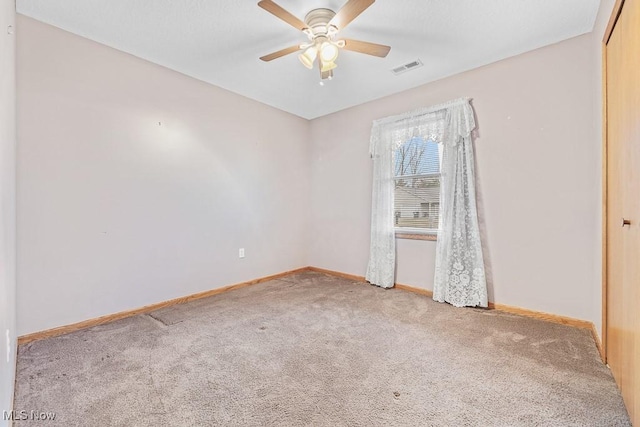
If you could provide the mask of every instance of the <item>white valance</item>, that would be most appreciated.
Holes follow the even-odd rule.
[[[469,102],[470,98],[461,98],[456,100],[431,107],[416,110],[400,115],[384,118],[373,122],[370,144],[370,154],[374,157],[382,150],[395,150],[404,143],[414,137],[420,137],[440,143],[456,145],[461,138],[468,137],[475,127],[475,122],[473,110]]]

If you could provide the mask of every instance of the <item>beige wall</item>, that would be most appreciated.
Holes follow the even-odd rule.
[[[590,34],[573,39],[312,121],[312,236],[310,250],[310,265],[364,276],[368,256],[372,167],[368,149],[371,122],[375,119],[465,96],[472,97],[479,127],[475,145],[476,151],[479,203],[489,281],[490,300],[504,304],[595,321],[600,318],[595,294],[601,280],[594,267],[599,261],[599,140],[594,134],[593,42]],[[397,282],[432,290],[435,242],[398,240]]]
[[[12,406],[15,369],[16,336],[15,319],[15,294],[16,290],[15,271],[16,254],[15,249],[15,154],[16,134],[15,111],[15,31],[8,28],[15,28],[15,3],[11,0],[0,0],[0,426],[9,426],[2,416],[3,411],[10,410]]]
[[[306,262],[309,145],[307,121],[20,15],[18,19],[18,221],[18,328],[21,335],[305,266]],[[246,248],[246,258],[238,259],[240,247]]]

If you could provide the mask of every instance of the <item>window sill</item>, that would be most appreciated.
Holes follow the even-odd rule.
[[[413,232],[396,231],[395,234],[396,239],[420,240],[433,241],[437,241],[437,234],[429,233],[430,234],[424,233],[420,233],[420,234]]]

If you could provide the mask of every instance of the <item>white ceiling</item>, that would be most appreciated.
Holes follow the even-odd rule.
[[[307,40],[303,34],[257,6],[258,0],[17,0],[18,12],[139,57],[308,119],[321,116],[563,40],[592,31],[600,0],[378,0],[341,33],[343,37],[368,41],[392,46],[390,54],[384,59],[341,50],[334,79],[321,88],[317,69],[309,70],[300,65],[296,53],[265,64],[258,57]],[[302,20],[310,9],[322,7],[338,10],[347,0],[274,0]],[[424,63],[424,67],[396,76],[389,70],[418,58]]]

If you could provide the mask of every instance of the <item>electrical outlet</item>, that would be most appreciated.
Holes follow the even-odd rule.
[[[240,248],[239,251],[239,258],[244,258],[245,256],[245,250],[244,248]]]

